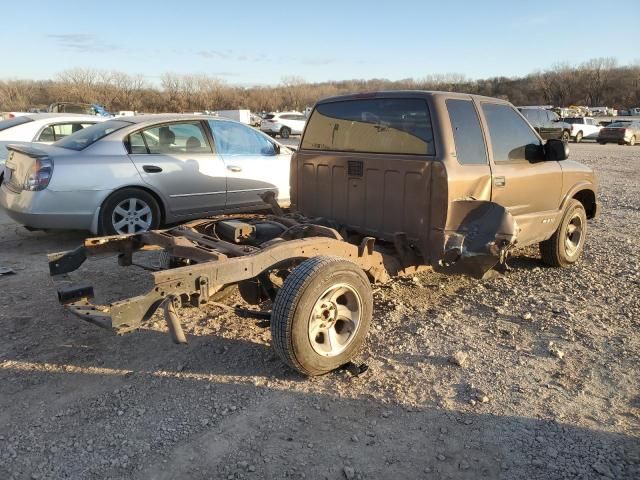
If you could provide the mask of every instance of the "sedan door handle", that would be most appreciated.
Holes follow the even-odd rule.
[[[150,173],[158,173],[163,171],[161,167],[154,165],[145,165],[142,167],[145,172]]]
[[[242,168],[238,166],[233,165],[229,165],[228,164],[227,169],[233,172],[241,172],[242,170]]]
[[[494,185],[497,187],[505,187],[506,183],[506,180],[504,176],[494,177]]]

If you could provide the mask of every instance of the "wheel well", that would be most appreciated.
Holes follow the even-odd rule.
[[[595,195],[593,191],[589,190],[581,190],[572,197],[581,202],[586,212],[588,218],[594,218],[596,211],[596,206]]]
[[[113,195],[118,192],[125,189],[136,189],[144,191],[152,196],[156,201],[160,210],[160,224],[162,225],[166,220],[166,208],[164,203],[157,193],[150,189],[146,187],[137,185],[133,185],[119,188],[110,193],[108,197],[102,202],[102,205]]]

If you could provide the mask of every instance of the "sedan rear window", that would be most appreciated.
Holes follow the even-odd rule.
[[[25,116],[20,116],[2,121],[0,121],[0,131],[1,131],[23,124],[33,121],[34,120],[30,118]]]
[[[108,121],[99,123],[79,131],[55,143],[55,145],[61,147],[78,151],[82,150],[104,137],[133,123],[121,120],[110,120]]]
[[[431,155],[435,153],[431,120],[426,102],[422,99],[380,98],[379,99],[351,100],[321,104],[316,107],[307,125],[302,143],[302,149],[360,152],[365,153],[380,153],[422,155]]]

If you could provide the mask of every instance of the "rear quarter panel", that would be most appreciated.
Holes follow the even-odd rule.
[[[105,141],[100,141],[81,151],[69,151],[54,157],[54,171],[48,189],[56,191],[67,191],[90,190],[110,191],[127,186],[147,186],[142,180],[135,166],[129,158],[122,142],[116,139],[110,140],[106,137]]]

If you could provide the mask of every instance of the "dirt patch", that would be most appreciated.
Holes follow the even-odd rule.
[[[376,309],[367,345],[359,359],[370,367],[358,378],[343,370],[320,378],[305,379],[286,369],[270,348],[270,333],[261,320],[242,318],[216,306],[181,311],[191,343],[185,346],[172,345],[160,316],[140,331],[120,338],[67,314],[58,306],[44,253],[75,247],[84,237],[78,232],[30,233],[0,215],[0,264],[17,272],[0,278],[0,478],[203,478],[310,478],[314,479],[435,478],[640,478],[640,392],[638,387],[640,300],[640,147],[572,145],[572,157],[596,168],[601,184],[602,216],[590,223],[584,259],[576,267],[561,271],[544,267],[535,248],[517,252],[508,275],[484,282],[426,273],[375,288]],[[112,258],[91,260],[66,281],[84,279],[95,286],[99,301],[129,296],[145,288],[146,273],[132,266],[125,275]]]

